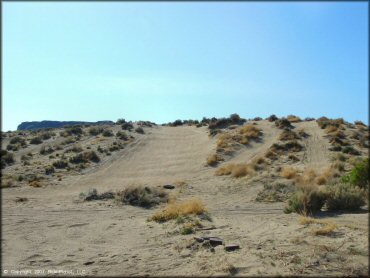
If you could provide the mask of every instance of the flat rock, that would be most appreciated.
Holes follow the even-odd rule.
[[[223,244],[223,240],[217,237],[211,237],[210,236],[209,241],[211,245],[211,246],[215,247],[214,246],[222,245]]]
[[[167,184],[162,186],[164,187],[162,188],[169,189],[173,189],[176,187],[173,185]]]
[[[227,244],[229,245],[225,245],[225,250],[228,251],[233,251],[241,248],[240,247],[240,246],[236,244]]]

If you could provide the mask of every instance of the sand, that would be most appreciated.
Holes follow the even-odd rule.
[[[276,166],[272,166],[257,176],[236,179],[228,176],[214,176],[215,168],[206,166],[207,155],[215,152],[216,139],[208,136],[206,127],[183,126],[173,127],[157,126],[145,129],[145,135],[137,136],[134,142],[84,174],[67,177],[55,185],[39,188],[25,186],[2,189],[2,270],[31,270],[34,276],[36,270],[44,270],[44,275],[53,270],[73,271],[74,275],[123,275],[127,276],[142,275],[159,276],[222,275],[249,276],[264,275],[349,275],[366,274],[368,270],[368,215],[366,211],[355,213],[326,213],[320,217],[336,223],[338,227],[332,236],[314,236],[311,230],[316,226],[299,224],[299,214],[283,214],[284,202],[265,203],[254,200],[263,187],[263,178],[276,171]],[[174,183],[182,180],[188,185],[169,191],[181,200],[197,197],[204,202],[213,220],[209,225],[213,230],[196,231],[196,236],[209,235],[220,237],[227,243],[239,244],[241,249],[228,253],[220,246],[211,251],[206,249],[192,250],[186,247],[193,243],[194,234],[184,235],[173,233],[177,226],[172,222],[162,224],[147,220],[159,208],[147,209],[125,205],[119,205],[112,200],[81,202],[77,201],[79,193],[95,187],[99,192],[121,190],[132,184],[154,186]],[[305,148],[300,161],[294,165],[298,168],[311,167],[318,171],[330,165],[329,141],[315,121],[293,124],[298,128],[304,128],[312,136],[302,141]],[[247,162],[258,156],[263,155],[272,144],[278,141],[278,136],[282,131],[267,121],[260,121],[256,124],[264,131],[263,139],[237,152],[228,162]],[[16,197],[27,197],[27,202],[16,202]]]

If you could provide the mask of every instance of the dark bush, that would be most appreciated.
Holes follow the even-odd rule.
[[[117,194],[118,200],[123,203],[146,208],[149,208],[162,202],[167,202],[168,196],[166,192],[161,189],[146,187],[139,186],[137,187],[130,187]]]
[[[127,122],[121,125],[122,130],[126,130],[131,131],[133,128],[133,126],[131,122]]]
[[[273,114],[271,115],[266,119],[270,122],[273,122],[279,119],[278,118],[276,115]]]
[[[96,163],[100,161],[100,159],[98,155],[93,151],[85,151],[87,152],[80,153],[70,158],[69,161],[74,164],[85,163],[86,163],[89,161],[95,162]]]
[[[275,124],[278,128],[283,129],[290,129],[294,127],[292,126],[290,121],[288,119],[284,118],[276,120],[275,119]]]
[[[37,137],[33,137],[30,141],[30,144],[41,144],[42,143],[42,139],[40,137],[36,136]]]
[[[52,164],[55,168],[60,169],[66,168],[68,166],[68,162],[65,160],[59,160],[57,161],[56,161]]]
[[[48,166],[46,166],[45,169],[45,174],[48,175],[49,175],[55,172],[54,166],[50,165]]]
[[[351,146],[344,146],[346,147],[342,148],[342,152],[347,154],[356,155],[360,155],[360,152],[353,147]]]
[[[116,123],[118,125],[120,125],[126,123],[125,119],[121,118],[117,120]]]
[[[107,129],[103,131],[102,135],[105,137],[110,137],[114,136],[113,132],[111,130]]]
[[[137,127],[135,130],[137,133],[144,134],[144,129],[141,127]]]
[[[40,149],[40,153],[41,155],[45,155],[53,153],[55,150],[50,146],[44,147],[46,146],[42,146]]]

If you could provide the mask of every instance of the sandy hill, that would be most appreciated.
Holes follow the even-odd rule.
[[[368,155],[368,127],[360,123],[352,124],[342,121],[311,120],[303,121],[291,118],[249,121],[235,124],[190,123],[176,126],[159,126],[149,122],[125,122],[112,126],[62,128],[37,131],[22,131],[3,133],[2,158],[2,201],[3,207],[2,270],[46,270],[84,271],[88,275],[265,275],[365,275],[368,271],[368,218],[367,205],[356,211],[330,211],[323,207],[322,211],[305,218],[296,213],[283,213],[289,198],[301,186],[314,186],[319,189],[326,188],[351,170],[353,166]],[[148,187],[148,192],[160,192],[169,198],[168,203],[173,204],[194,200],[204,205],[207,213],[186,216],[163,222],[154,221],[152,216],[166,208],[166,202],[161,203],[145,208],[120,201],[123,189]],[[115,199],[84,201],[84,197],[95,188],[99,194],[106,192],[116,194]],[[223,245],[214,245],[200,237],[218,237]],[[226,252],[224,245],[238,244],[239,249]],[[163,185],[173,185],[174,189],[163,189]]]

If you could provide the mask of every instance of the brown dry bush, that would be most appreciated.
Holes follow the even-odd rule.
[[[288,121],[292,123],[302,122],[301,121],[301,120],[298,116],[292,115],[288,115],[287,118]]]
[[[295,162],[299,161],[299,158],[293,154],[289,154],[288,157],[289,159]]]
[[[308,132],[307,134],[304,128],[300,128],[297,132],[298,134],[301,138],[305,138],[309,136]]]
[[[146,208],[150,208],[160,203],[168,201],[168,195],[163,189],[153,188],[145,186],[130,186],[124,190],[116,193],[116,199],[123,203],[132,205],[133,206],[138,206]]]
[[[281,119],[276,120],[275,123],[276,126],[281,129],[290,129],[294,127],[292,126],[290,121],[285,118],[281,118]]]
[[[245,138],[249,139],[253,139],[255,140],[259,138],[262,134],[262,130],[253,125],[245,125],[239,129],[239,134],[240,134]]]
[[[281,177],[288,179],[291,179],[295,177],[297,173],[297,170],[291,167],[284,167],[281,171],[280,173]]]
[[[295,182],[300,185],[304,185],[313,184],[314,181],[317,175],[315,171],[312,169],[305,169],[302,175],[297,175],[295,179]]]
[[[230,175],[234,177],[243,177],[249,174],[253,174],[253,171],[252,166],[244,163],[235,164],[231,163],[223,166],[217,169],[215,174],[219,176],[224,175]]]
[[[220,155],[216,154],[212,154],[207,157],[207,165],[212,166],[213,166],[217,165],[219,161],[223,161],[224,160]]]
[[[300,136],[295,132],[288,129],[289,130],[285,130],[280,134],[279,139],[279,140],[284,141],[300,139]]]
[[[320,228],[312,230],[312,233],[315,235],[329,235],[333,233],[337,227],[338,226],[334,223],[330,221],[320,220],[305,216],[301,216],[299,219],[299,223],[302,225],[318,224],[323,226],[320,227]]]
[[[194,215],[199,215],[204,213],[207,211],[202,201],[198,199],[189,199],[191,200],[187,200],[180,202],[172,202],[167,204],[165,208],[161,211],[156,212],[149,220],[153,220],[157,222],[164,222],[169,220],[178,218],[179,216]]]

